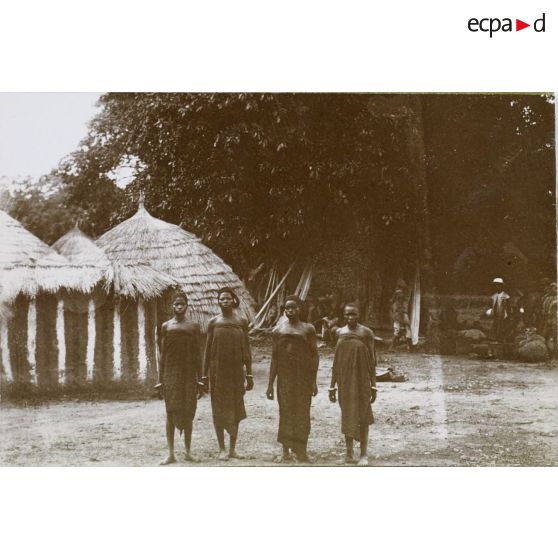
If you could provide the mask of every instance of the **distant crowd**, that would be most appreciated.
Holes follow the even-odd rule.
[[[482,329],[480,318],[490,318],[491,328],[486,339],[494,346],[501,345],[511,349],[515,357],[520,344],[528,343],[537,348],[536,354],[550,358],[558,357],[557,328],[558,298],[557,284],[547,279],[542,279],[528,291],[520,289],[508,289],[502,278],[498,277],[493,280],[493,292],[490,306],[477,321],[467,324],[459,324],[457,317],[457,312],[451,299],[445,303],[441,313],[441,329],[446,338],[459,330],[470,331],[472,340],[481,341],[472,334]],[[496,356],[490,348],[487,356]],[[526,360],[543,360],[534,356]]]

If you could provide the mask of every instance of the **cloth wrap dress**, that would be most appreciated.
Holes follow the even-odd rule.
[[[504,292],[496,293],[492,296],[492,311],[493,321],[491,335],[493,339],[499,342],[504,342],[508,334],[507,320],[509,313],[509,301],[510,297]]]
[[[216,323],[213,329],[211,342],[208,355],[209,361],[209,374],[212,411],[214,424],[230,433],[240,421],[246,418],[244,399],[245,388],[244,363],[250,362],[250,351],[242,325],[223,323]]]
[[[277,395],[279,407],[279,419],[278,442],[294,450],[307,444],[310,432],[310,413],[313,387],[316,379],[316,372],[313,368],[313,353],[308,339],[302,334],[274,332],[274,343],[273,358],[277,373]]]
[[[196,330],[170,329],[162,332],[161,354],[163,391],[167,415],[177,429],[182,432],[187,424],[191,422],[195,415],[197,404],[197,379],[201,371],[201,358],[199,334]]]
[[[342,422],[342,433],[346,436],[359,440],[361,426],[373,424],[374,420],[370,401],[372,393],[370,380],[372,372],[375,368],[375,359],[364,339],[355,333],[340,333],[336,346],[333,367],[333,373],[338,385],[338,400],[341,408]]]

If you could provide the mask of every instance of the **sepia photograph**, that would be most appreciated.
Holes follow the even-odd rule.
[[[309,467],[549,467],[558,465],[558,316],[556,220],[556,98],[554,93],[0,93],[0,465],[4,467]]]

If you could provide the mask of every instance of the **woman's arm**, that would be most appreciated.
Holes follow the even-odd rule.
[[[313,388],[312,395],[316,396],[318,392],[317,383],[317,375],[319,364],[319,356],[317,344],[317,338],[314,326],[310,324],[307,324],[307,332],[306,334],[311,354],[311,370],[313,382]]]
[[[335,363],[335,356],[334,358],[331,375],[330,385],[329,392],[329,398],[332,403],[337,401],[336,395],[337,389],[336,387],[338,379],[337,377]],[[336,348],[337,346],[337,340],[339,336],[339,328],[335,333]]]
[[[166,333],[166,321],[161,327],[159,333],[157,337],[157,347],[159,355],[158,361],[159,365],[158,376],[158,383],[161,384],[164,382],[164,357],[165,359],[164,350],[164,337]]]
[[[376,384],[376,356],[374,336],[373,331],[367,328],[366,329],[366,343],[370,353],[371,360],[370,381],[372,392],[371,403],[375,403],[377,393]]]
[[[243,319],[242,328],[243,334],[244,348],[243,355],[244,365],[246,369],[246,376],[252,376],[252,361],[250,345],[249,337],[248,332],[248,321],[245,319]]]
[[[371,329],[366,328],[366,344],[370,353],[371,361],[372,366],[370,372],[370,377],[371,385],[374,386],[376,385],[376,356],[374,335]]]
[[[246,372],[246,391],[251,391],[254,386],[252,371],[252,362],[250,344],[248,332],[248,321],[245,319],[242,320],[243,344],[243,351],[242,349],[243,357],[243,362]]]
[[[313,325],[308,324],[307,337],[311,353],[311,362],[312,370],[314,381],[316,380],[319,364],[319,356],[317,344],[317,338],[315,329]]]
[[[202,381],[204,381],[206,388],[208,385],[208,379],[210,363],[212,343],[213,339],[214,319],[212,318],[209,323],[208,326],[205,349],[204,353]]]
[[[196,378],[199,383],[202,376],[202,369],[201,338],[201,332],[199,324],[194,324],[194,358]]]
[[[272,350],[270,370],[269,375],[268,388],[266,394],[267,398],[271,400],[274,399],[274,385],[277,374],[277,333],[274,331],[272,334]]]

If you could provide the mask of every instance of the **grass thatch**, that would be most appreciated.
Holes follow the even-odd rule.
[[[142,205],[134,216],[118,225],[100,237],[97,242],[111,260],[126,265],[138,265],[146,263],[154,269],[168,274],[179,280],[181,287],[189,297],[189,315],[205,327],[210,317],[219,313],[217,301],[217,291],[223,287],[229,287],[235,290],[240,300],[239,314],[251,320],[253,316],[253,301],[243,283],[228,265],[194,235],[185,231],[180,227],[155,218],[148,213]]]
[[[120,296],[131,298],[136,298],[140,296],[146,300],[160,296],[167,289],[177,285],[177,280],[167,274],[159,272],[146,264],[129,265],[111,261],[104,252],[91,238],[85,235],[77,226],[53,244],[53,248],[68,259],[72,264],[94,266],[99,272],[99,280],[103,280],[105,288],[108,290],[113,287],[114,292]]]
[[[89,237],[81,231],[77,225],[58,240],[51,246],[55,251],[61,254],[68,259],[71,263],[91,265],[103,270],[110,265],[110,261],[103,250]]]
[[[54,293],[64,289],[72,290],[85,293],[90,292],[99,280],[99,274],[97,269],[90,265],[76,265],[71,263],[63,256],[59,254],[27,230],[16,220],[3,211],[0,211],[0,301],[7,303],[13,301],[19,293],[33,298],[40,292]]]

